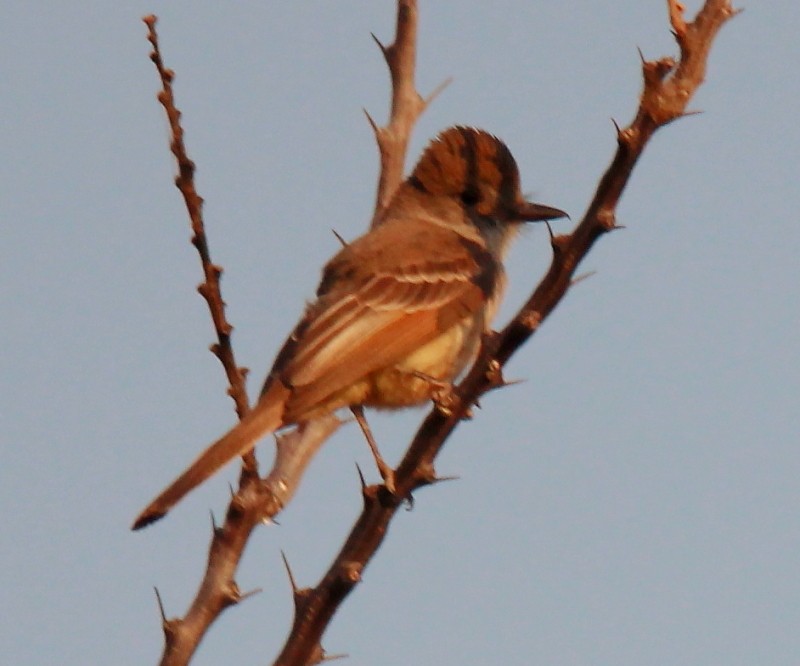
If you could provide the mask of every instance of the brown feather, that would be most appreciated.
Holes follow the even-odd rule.
[[[492,135],[474,128],[454,127],[442,132],[427,148],[410,177],[400,187],[376,227],[341,250],[325,267],[316,297],[277,356],[257,405],[239,424],[212,445],[140,514],[133,527],[137,529],[161,517],[184,495],[234,457],[248,451],[265,433],[351,404],[391,408],[420,403],[431,396],[432,384],[424,375],[440,381],[453,381],[477,350],[480,336],[491,319],[505,280],[501,260],[519,222],[563,216],[561,211],[524,201],[520,190],[517,166],[507,147]]]
[[[229,461],[253,448],[256,441],[266,433],[274,431],[282,425],[285,401],[289,391],[276,382],[269,393],[231,430],[201,453],[195,461],[145,508],[136,519],[132,527],[135,531],[161,518],[173,506],[189,492],[208,478]]]
[[[347,246],[325,268],[318,302],[309,311],[310,324],[286,343],[292,345],[291,358],[275,366],[269,376],[293,389],[287,404],[286,423],[302,420],[316,410],[329,411],[346,403],[339,404],[346,396],[340,394],[351,385],[380,370],[394,365],[462,320],[468,319],[482,307],[485,296],[479,286],[482,272],[495,266],[480,265],[473,253],[465,251],[465,240],[451,230],[422,221],[404,219],[388,222],[377,230]],[[437,251],[420,253],[416,246],[420,243]],[[368,387],[357,387],[354,391],[368,391]]]

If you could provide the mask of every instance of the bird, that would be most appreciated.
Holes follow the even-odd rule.
[[[455,125],[441,132],[424,150],[413,171],[399,186],[381,217],[366,234],[343,246],[324,267],[316,295],[276,357],[256,405],[241,421],[210,446],[138,515],[131,529],[137,530],[163,517],[178,501],[231,460],[250,451],[259,439],[284,427],[299,424],[346,407],[397,409],[426,403],[442,385],[454,381],[477,355],[481,337],[489,328],[505,288],[504,255],[523,223],[568,217],[563,210],[526,200],[521,191],[518,166],[508,147],[494,135],[476,128]]]

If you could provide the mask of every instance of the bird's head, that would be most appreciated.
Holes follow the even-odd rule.
[[[515,159],[505,144],[493,135],[479,129],[455,126],[440,133],[427,147],[407,182],[409,186],[424,194],[451,199],[458,203],[470,221],[479,226],[483,224],[506,226],[521,222],[549,220],[567,216],[564,211],[526,200],[521,192],[519,172]]]

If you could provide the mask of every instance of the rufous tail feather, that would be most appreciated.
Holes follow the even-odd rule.
[[[283,386],[275,386],[277,390],[266,393],[255,407],[231,430],[201,453],[199,457],[139,514],[132,526],[132,530],[138,530],[161,518],[187,494],[235,457],[243,454],[252,449],[260,438],[283,425],[282,420],[286,390]]]

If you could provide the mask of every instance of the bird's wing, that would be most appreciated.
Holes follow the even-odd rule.
[[[480,244],[431,223],[404,221],[398,225],[387,224],[350,245],[329,263],[323,275],[318,301],[312,305],[277,359],[270,376],[290,388],[292,394],[287,404],[287,416],[292,420],[324,403],[325,399],[375,371],[393,365],[455,324],[477,312],[486,301],[498,267],[492,257]]]
[[[399,229],[388,223],[351,244],[326,266],[316,303],[312,304],[278,356],[258,404],[240,423],[211,445],[137,517],[133,529],[138,529],[162,517],[175,503],[232,458],[248,450],[264,434],[300,419],[331,396],[376,370],[392,365],[482,307],[496,279],[497,264],[481,245],[433,225],[405,221]]]

